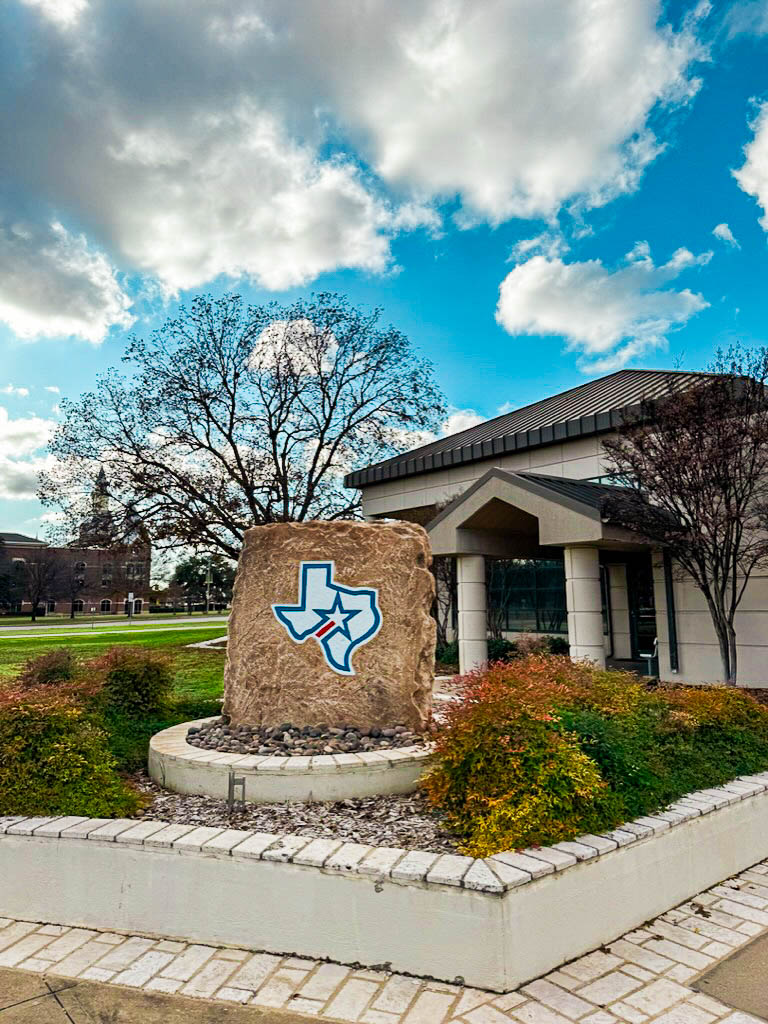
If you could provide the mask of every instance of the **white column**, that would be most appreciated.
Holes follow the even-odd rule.
[[[485,558],[477,555],[458,555],[457,561],[458,628],[459,660],[460,671],[464,673],[488,661]]]
[[[608,568],[610,591],[613,634],[613,656],[618,659],[628,659],[632,658],[630,623],[626,566],[619,564],[610,564]]]
[[[588,660],[601,667],[605,666],[599,556],[598,548],[591,547],[566,547],[564,552],[570,655],[573,660]]]

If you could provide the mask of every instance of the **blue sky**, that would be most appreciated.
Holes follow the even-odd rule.
[[[766,343],[768,156],[768,2],[654,5],[646,0],[553,0],[557,13],[529,0],[426,0],[284,4],[271,0],[167,0],[7,0],[0,10],[0,528],[32,533],[44,528],[33,490],[61,396],[75,397],[120,358],[127,334],[148,332],[190,294],[236,289],[253,301],[290,298],[314,289],[340,290],[361,304],[377,305],[431,360],[453,411],[447,431],[625,366],[702,368],[719,345]]]

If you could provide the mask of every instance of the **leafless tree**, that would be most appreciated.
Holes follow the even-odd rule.
[[[737,649],[736,614],[752,574],[768,560],[768,348],[751,351],[736,347],[718,354],[708,375],[693,386],[646,405],[638,415],[628,419],[615,438],[604,443],[615,473],[631,485],[625,490],[618,489],[606,505],[605,512],[653,544],[668,550],[683,577],[692,580],[704,595],[719,643],[724,681],[734,686],[737,679]]]
[[[413,433],[432,430],[445,411],[428,362],[416,357],[406,337],[395,328],[381,326],[381,310],[365,311],[353,307],[341,296],[325,293],[285,306],[271,304],[245,308],[239,296],[200,297],[147,339],[132,339],[123,360],[131,372],[127,377],[113,370],[100,378],[95,391],[63,405],[64,419],[49,446],[58,463],[42,480],[41,499],[78,521],[88,509],[83,483],[93,478],[95,466],[104,466],[109,483],[112,509],[140,518],[160,545],[212,549],[236,559],[245,529],[255,524],[296,520],[349,518],[358,515],[359,497],[343,487],[343,472],[391,455],[413,443]]]
[[[36,621],[38,607],[43,603],[61,596],[65,573],[65,568],[61,558],[55,550],[45,548],[41,548],[25,561],[23,568],[23,598],[31,603],[31,621]]]
[[[486,558],[487,604],[487,621],[489,633],[492,639],[500,640],[507,628],[507,618],[509,605],[515,580],[514,569],[519,560],[494,558]]]
[[[451,626],[456,598],[456,559],[451,556],[434,556],[432,563],[432,571],[435,578],[435,598],[433,606],[433,613],[437,626],[437,647],[444,647],[448,642],[448,631]]]

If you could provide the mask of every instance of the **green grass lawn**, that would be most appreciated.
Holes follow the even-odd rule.
[[[166,654],[173,660],[174,686],[168,710],[161,716],[136,719],[113,715],[107,721],[113,750],[122,771],[133,771],[145,765],[149,738],[156,732],[184,721],[219,714],[223,686],[224,652],[220,650],[187,649],[186,645],[210,639],[219,634],[216,629],[201,627],[102,637],[97,634],[85,636],[65,636],[4,640],[0,645],[0,688],[16,676],[27,659],[58,647],[72,648],[78,658],[85,660],[98,656],[114,646],[145,646]]]

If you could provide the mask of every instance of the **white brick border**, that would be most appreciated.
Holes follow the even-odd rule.
[[[607,833],[549,847],[499,854],[482,860],[306,837],[122,819],[0,818],[0,913],[13,917],[148,933],[335,960],[344,963],[391,964],[393,969],[452,981],[459,975],[470,985],[505,992],[617,937],[718,882],[765,858],[768,853],[768,772],[691,794],[657,814],[640,818]]]
[[[332,801],[381,795],[403,794],[415,791],[431,750],[419,747],[341,754],[290,757],[232,754],[202,749],[187,743],[187,730],[211,719],[203,719],[177,725],[154,735],[150,742],[148,763],[150,776],[164,788],[187,795],[206,795],[221,799],[227,797],[230,773],[245,779],[245,801],[251,803],[298,801]]]

